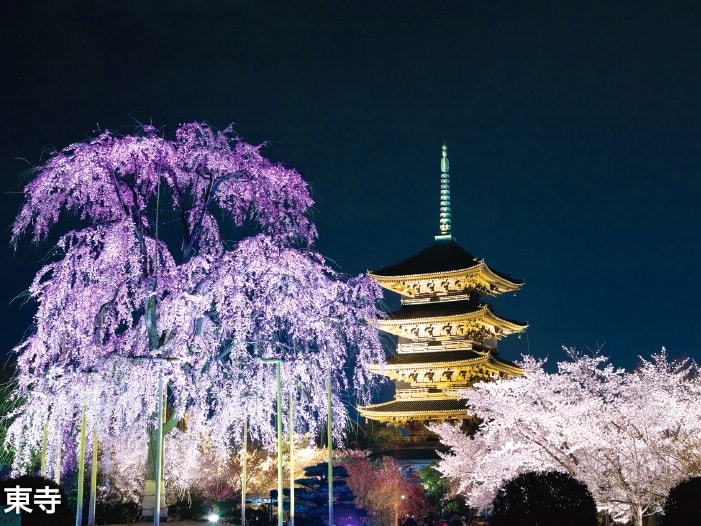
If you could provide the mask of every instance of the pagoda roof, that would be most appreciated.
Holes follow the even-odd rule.
[[[438,351],[401,353],[389,356],[383,364],[375,364],[368,366],[372,372],[386,376],[392,379],[408,381],[413,384],[416,380],[408,380],[405,375],[425,371],[464,371],[465,375],[459,375],[454,379],[431,381],[431,385],[438,386],[468,386],[475,382],[498,377],[505,378],[522,375],[523,371],[520,367],[512,362],[500,359],[491,352],[482,352],[474,350],[452,350],[446,349]]]
[[[429,363],[446,363],[470,361],[483,361],[488,359],[489,353],[481,352],[470,349],[462,350],[440,350],[428,352],[415,352],[395,354],[386,358],[385,365],[403,365]]]
[[[450,419],[467,418],[467,400],[459,398],[441,398],[435,399],[395,400],[388,402],[359,407],[360,414],[365,417],[381,420],[385,419],[406,421],[418,419],[434,419],[439,420],[443,418]]]
[[[405,304],[401,306],[399,310],[388,313],[387,318],[380,321],[380,325],[384,325],[391,324],[392,321],[402,321],[411,320],[415,321],[458,316],[463,316],[482,312],[487,313],[496,319],[521,327],[525,328],[528,324],[524,322],[502,318],[493,313],[489,306],[485,304],[480,304],[467,300],[461,300],[459,301],[439,301],[427,303]]]
[[[404,304],[397,310],[387,314],[389,320],[404,320],[451,316],[473,313],[488,307],[484,304],[480,304],[466,300],[460,301],[439,301],[427,303],[408,304]]]
[[[467,411],[467,400],[459,398],[442,398],[438,399],[393,400],[389,402],[367,406],[367,409],[371,407],[378,411],[387,412],[399,412],[406,413],[417,412],[450,411],[462,410]]]
[[[438,241],[417,253],[396,264],[384,267],[378,270],[369,272],[370,275],[381,277],[396,277],[435,274],[470,269],[481,264],[486,266],[484,262],[465,250],[455,240]],[[516,285],[523,285],[523,280],[514,279],[506,274],[490,269],[496,275]]]
[[[445,350],[429,352],[420,352],[396,354],[387,358],[384,367],[390,366],[426,364],[439,364],[446,366],[457,363],[472,362],[482,362],[495,364],[504,366],[509,369],[513,369],[517,372],[522,371],[516,364],[496,357],[491,353],[478,351],[469,349],[471,350]]]

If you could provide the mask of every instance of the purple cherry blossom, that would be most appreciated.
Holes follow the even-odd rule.
[[[36,169],[24,192],[25,201],[12,228],[13,247],[25,236],[35,243],[46,241],[55,229],[58,237],[53,251],[28,288],[37,306],[31,333],[17,348],[17,410],[7,417],[12,420],[6,443],[15,449],[14,470],[26,470],[47,429],[47,466],[55,470],[60,457],[67,466],[75,449],[82,406],[86,407],[88,428],[95,431],[104,447],[104,465],[116,467],[124,454],[131,466],[145,460],[148,429],[154,425],[159,370],[168,384],[169,418],[183,423],[172,436],[206,437],[207,446],[225,459],[240,440],[243,421],[247,418],[251,434],[266,443],[274,437],[271,415],[275,410],[274,370],[262,360],[281,359],[284,396],[295,399],[296,431],[316,432],[326,419],[326,378],[333,377],[334,434],[340,440],[347,410],[341,399],[349,389],[367,402],[374,379],[364,366],[384,359],[375,323],[381,291],[366,275],[347,280],[311,248],[317,234],[308,212],[313,203],[307,185],[296,171],[262,157],[262,147],[245,144],[230,128],[220,131],[198,122],[180,125],[173,140],[159,136],[154,126],[145,126],[140,134],[120,136],[109,131],[56,152]]]

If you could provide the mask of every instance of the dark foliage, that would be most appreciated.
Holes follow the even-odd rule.
[[[206,502],[204,498],[195,491],[193,491],[188,498],[180,500],[168,507],[168,514],[170,519],[177,520],[200,520],[205,517],[212,507]]]
[[[495,496],[493,515],[490,524],[494,526],[554,526],[558,525],[577,526],[597,526],[597,514],[595,502],[586,485],[567,474],[552,471],[546,472],[530,472],[522,474],[504,484]]]
[[[299,487],[295,492],[296,505],[304,505],[304,510],[295,514],[307,524],[322,524],[324,518],[328,517],[328,465],[325,461],[304,469],[304,478],[294,480]],[[356,524],[364,514],[363,510],[358,510],[353,503],[355,498],[346,481],[349,475],[347,469],[342,466],[333,466],[334,522],[341,524]]]
[[[106,499],[102,500],[98,500],[96,506],[96,524],[119,524],[134,523],[140,518],[141,512],[141,506],[134,502],[124,502],[113,499]]]
[[[465,501],[465,497],[459,494],[453,496],[451,483],[441,472],[436,469],[437,461],[434,461],[419,471],[419,476],[426,495],[427,502],[433,511],[450,516],[455,515],[460,516],[472,516],[471,512]]]
[[[374,421],[362,422],[352,423],[347,426],[346,435],[350,441],[349,445],[349,449],[365,450],[371,450],[374,456],[379,456],[380,453],[391,448],[403,437],[398,427],[390,426],[385,423],[379,423]],[[318,443],[324,444],[325,437],[322,437]]]
[[[680,483],[671,489],[664,506],[664,513],[661,523],[663,526],[680,525],[697,525],[701,524],[701,477],[694,477]]]

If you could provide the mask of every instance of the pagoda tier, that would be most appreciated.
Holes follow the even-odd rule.
[[[466,400],[457,398],[422,399],[418,398],[396,400],[384,403],[376,404],[362,408],[361,414],[366,418],[399,426],[406,427],[415,422],[460,422],[469,418]]]
[[[369,366],[371,372],[384,375],[397,382],[402,382],[412,388],[425,389],[417,392],[421,397],[436,390],[454,399],[458,395],[459,390],[471,387],[474,383],[512,377],[521,373],[521,369],[512,363],[498,359],[490,352],[479,352],[471,350],[454,350],[422,353],[400,354],[389,357],[386,364]]]
[[[465,300],[403,305],[400,310],[390,313],[387,319],[378,320],[379,329],[411,341],[408,345],[400,342],[398,352],[418,352],[422,344],[442,344],[459,343],[468,348],[496,348],[496,342],[506,336],[523,331],[528,324],[504,319],[494,314],[488,305],[476,303]]]
[[[399,263],[367,273],[383,287],[401,295],[403,303],[411,303],[422,300],[427,301],[465,299],[471,294],[495,296],[507,292],[514,292],[522,288],[523,282],[491,269],[483,260],[479,260],[452,240],[442,242],[438,242]]]

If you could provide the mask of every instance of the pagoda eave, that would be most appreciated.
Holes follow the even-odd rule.
[[[442,294],[460,293],[468,289],[474,289],[483,294],[494,296],[505,293],[518,291],[525,283],[517,280],[511,280],[495,272],[487,266],[484,260],[479,260],[474,266],[450,271],[400,275],[396,276],[385,276],[368,270],[368,275],[384,288],[398,293],[403,296],[411,298],[433,295],[437,291]]]
[[[423,411],[419,410],[415,411],[393,411],[383,410],[382,406],[392,404],[392,402],[385,404],[378,404],[370,406],[358,407],[358,412],[362,417],[378,421],[401,426],[414,421],[429,421],[434,422],[457,421],[465,420],[470,416],[466,408],[463,410],[429,410]]]
[[[437,341],[446,341],[463,339],[473,331],[481,333],[489,333],[492,338],[501,339],[506,336],[523,332],[529,324],[504,319],[495,315],[487,306],[471,312],[440,316],[428,316],[410,319],[390,318],[378,320],[378,327],[385,332],[410,339],[417,340],[429,337]]]
[[[367,367],[371,372],[379,374],[385,374],[389,371],[414,370],[420,369],[433,370],[441,370],[448,369],[452,370],[469,369],[480,367],[485,367],[499,373],[506,373],[515,376],[523,375],[523,370],[516,365],[493,358],[490,354],[486,354],[477,358],[468,360],[444,361],[432,363],[392,363],[388,361],[382,364],[372,364]]]
[[[415,387],[430,385],[446,392],[454,389],[465,388],[477,382],[520,376],[524,373],[518,366],[490,358],[485,359],[471,360],[458,362],[408,363],[373,365],[368,366],[369,371],[386,377],[395,381],[403,381]]]

